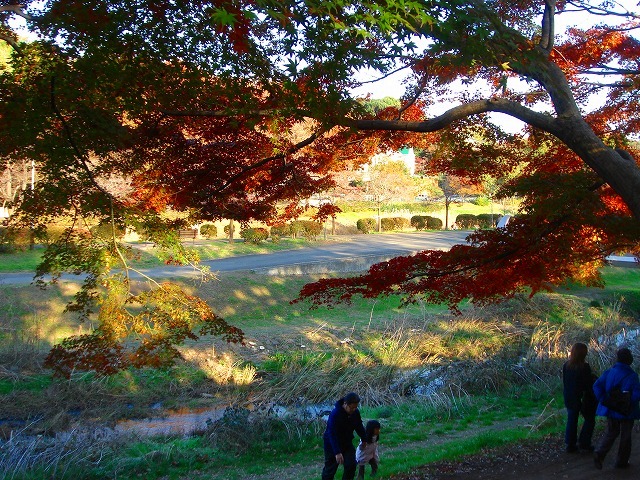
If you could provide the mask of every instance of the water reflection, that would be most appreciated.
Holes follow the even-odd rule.
[[[156,436],[171,435],[188,436],[196,432],[205,430],[210,425],[223,417],[226,408],[216,408],[212,409],[205,409],[173,412],[165,417],[118,421],[114,429],[116,433],[122,434],[131,433],[146,436]]]

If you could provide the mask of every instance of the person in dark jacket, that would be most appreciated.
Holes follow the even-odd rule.
[[[583,343],[576,343],[572,347],[568,361],[563,366],[562,370],[564,403],[567,411],[567,419],[565,431],[566,451],[571,454],[580,450],[589,451],[595,450],[591,443],[595,422],[597,402],[592,388],[595,378],[589,364],[585,361],[588,352],[587,345]],[[578,425],[580,413],[584,420],[578,439]]]
[[[354,431],[358,434],[362,441],[366,444],[366,434],[358,407],[361,398],[355,393],[351,392],[336,402],[335,406],[328,417],[327,426],[323,436],[325,461],[322,473],[322,480],[333,480],[340,464],[344,465],[343,480],[353,480],[356,470],[356,462],[355,449],[353,445]]]
[[[597,415],[608,418],[604,434],[594,452],[594,463],[597,469],[602,469],[604,459],[618,436],[620,436],[620,440],[615,468],[628,468],[632,444],[632,431],[635,419],[640,418],[640,381],[638,375],[631,367],[633,360],[632,352],[627,348],[622,348],[617,351],[617,363],[611,368],[605,371],[595,382],[593,388],[596,397],[600,403],[597,408]],[[629,415],[625,415],[609,408],[602,404],[602,400],[606,398],[607,393],[618,386],[623,391],[631,392],[632,411]]]

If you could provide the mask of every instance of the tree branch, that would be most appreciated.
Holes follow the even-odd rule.
[[[235,181],[242,177],[249,172],[278,159],[283,159],[287,156],[313,143],[320,136],[327,130],[321,129],[302,141],[292,146],[283,153],[265,158],[254,164],[241,169],[238,173],[233,175],[229,178],[218,188],[214,190],[215,193],[219,193],[223,191]]]
[[[582,1],[568,0],[566,5],[573,5],[577,10],[570,10],[565,8],[564,12],[579,11],[584,11],[590,14],[600,16],[617,16],[631,18],[640,18],[640,16],[625,9],[625,12],[619,12],[605,8],[601,6],[594,6],[586,4]]]
[[[420,82],[412,96],[408,99],[406,104],[399,110],[397,118],[399,120],[403,112],[405,111],[417,101],[420,96],[424,91],[428,82],[426,76]]]
[[[554,34],[555,32],[554,23],[556,0],[545,0],[545,8],[542,21],[542,33],[539,45],[541,49],[549,54],[552,51],[554,43]]]
[[[20,54],[22,54],[22,50],[19,45],[19,44],[15,39],[11,37],[6,35],[0,34],[0,40],[4,40],[6,42],[15,50]]]
[[[16,5],[10,5],[0,6],[0,13],[5,12],[13,12],[13,13],[22,17],[28,20],[32,20],[33,18],[32,16],[28,14],[23,10],[25,6],[26,5],[20,4]]]
[[[499,98],[480,100],[457,106],[450,109],[441,115],[428,120],[415,122],[396,120],[360,120],[354,119],[346,120],[344,125],[364,131],[382,130],[405,131],[420,132],[424,133],[437,131],[446,127],[456,121],[478,114],[492,112],[504,113],[553,134],[557,128],[554,118],[548,115],[536,112],[525,107],[518,103]]]
[[[611,66],[604,65],[602,66],[597,66],[592,69],[588,69],[581,73],[592,75],[610,75],[614,74],[619,75],[640,75],[640,69],[635,69],[619,68]]]

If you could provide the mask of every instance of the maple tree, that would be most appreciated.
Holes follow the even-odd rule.
[[[460,197],[468,193],[478,193],[475,189],[461,181],[460,178],[444,173],[439,176],[438,181],[438,185],[441,189],[444,201],[445,211],[445,220],[444,225],[447,230],[449,227],[449,212],[451,204],[455,202]]]
[[[366,196],[372,199],[376,207],[377,213],[377,231],[381,233],[381,208],[382,204],[392,201],[405,201],[412,200],[416,193],[416,184],[410,176],[406,166],[403,162],[389,159],[382,159],[368,170],[366,178],[364,182],[364,191]]]
[[[115,264],[127,267],[127,249],[117,241],[87,236],[83,220],[132,228],[168,250],[177,264],[198,260],[182,248],[174,231],[191,222],[222,219],[279,223],[300,214],[299,200],[332,187],[332,172],[359,166],[373,154],[411,145],[417,148],[444,145],[431,159],[440,172],[468,179],[519,169],[495,195],[521,197],[522,211],[507,229],[474,233],[469,244],[454,247],[450,252],[425,252],[376,265],[364,276],[311,283],[300,293],[317,303],[396,292],[452,306],[469,297],[480,304],[503,299],[525,290],[537,291],[571,278],[598,284],[598,267],[608,253],[621,250],[637,253],[640,228],[640,171],[629,135],[638,130],[638,43],[633,34],[639,23],[636,14],[603,1],[503,0],[440,1],[262,0],[129,1],[57,0],[26,2],[24,8],[6,0],[0,1],[0,37],[15,49],[10,64],[0,75],[0,157],[35,161],[41,179],[33,192],[24,192],[13,221],[44,232],[49,221],[63,213],[75,220],[68,232],[50,246],[39,273],[90,272],[75,305],[88,316],[97,305],[100,284],[109,286]],[[407,71],[406,93],[401,104],[370,111],[352,93],[363,71],[377,72],[381,79],[396,71]],[[554,19],[579,12],[595,14],[609,22],[584,30],[572,27],[557,45]],[[92,341],[80,342],[85,349],[109,339],[112,353],[120,336],[137,331],[133,319],[124,332],[103,328]],[[41,36],[37,41],[21,42],[8,20],[26,17],[28,27]],[[526,123],[525,131],[517,134],[505,132],[488,114],[497,113]],[[111,191],[109,178],[127,178],[127,194]],[[603,107],[589,106],[595,93],[608,96]],[[126,306],[136,295],[124,296],[117,309],[127,318]],[[183,216],[169,221],[161,215],[169,207]],[[439,102],[449,105],[443,114],[430,114]],[[304,136],[290,134],[302,124]],[[162,357],[172,357],[168,342]],[[470,142],[480,132],[484,142]]]

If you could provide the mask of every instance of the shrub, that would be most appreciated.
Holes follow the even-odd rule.
[[[380,219],[381,229],[383,231],[388,231],[395,230],[395,225],[392,218],[382,218]]]
[[[0,253],[9,253],[15,250],[15,244],[13,243],[13,239],[11,234],[8,228],[0,226]]]
[[[403,217],[391,217],[387,218],[381,218],[381,227],[383,231],[397,230],[401,230],[410,227],[410,224],[409,220]]]
[[[291,235],[291,226],[286,224],[282,224],[271,227],[270,232],[271,241],[275,244],[279,242],[282,236]]]
[[[302,222],[303,226],[301,234],[308,240],[314,240],[322,233],[323,227],[322,223],[317,222],[308,220],[304,220],[300,222]]]
[[[291,235],[291,225],[287,224],[282,224],[280,225],[276,225],[272,227],[271,226],[270,234],[272,238],[276,236],[279,237]]]
[[[479,196],[473,200],[472,203],[479,206],[486,206],[490,205],[490,199],[485,196]]]
[[[217,237],[217,228],[214,224],[210,224],[206,223],[207,224],[203,224],[200,228],[200,235],[208,239]]]
[[[240,237],[244,239],[246,243],[247,242],[255,244],[258,244],[267,239],[269,235],[267,229],[260,227],[256,228],[245,228],[240,231]]]
[[[376,230],[376,220],[372,218],[363,218],[358,220],[357,221],[356,226],[358,230],[365,234],[371,233]]]
[[[297,238],[298,236],[303,234],[303,226],[302,221],[296,220],[289,223],[289,230],[292,237],[293,238]]]
[[[46,243],[54,242],[60,239],[65,233],[67,229],[67,226],[60,224],[48,224],[46,228],[46,240],[45,238]]]
[[[459,214],[456,218],[455,222],[458,228],[463,229],[470,229],[475,228],[478,222],[477,217],[472,214]]]
[[[291,236],[296,239],[299,235],[309,240],[315,240],[322,232],[323,225],[317,222],[309,220],[296,220],[291,222],[289,226]]]
[[[396,217],[398,218],[397,227],[400,229],[408,229],[410,226],[410,220],[404,217]]]
[[[425,216],[416,215],[411,217],[410,221],[410,225],[418,230],[422,230],[426,228],[427,228],[427,217]]]
[[[478,214],[477,217],[477,221],[479,228],[483,229],[487,229],[494,228],[500,215],[494,214]]]
[[[426,217],[422,217],[426,220],[426,228],[432,230],[438,230],[442,229],[443,225],[443,224],[442,220],[436,217],[428,216],[424,216]]]

